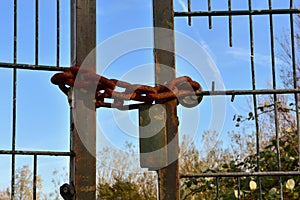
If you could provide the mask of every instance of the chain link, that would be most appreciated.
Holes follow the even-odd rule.
[[[178,99],[179,103],[186,107],[191,107],[195,106],[201,102],[203,96],[195,96],[196,92],[202,91],[200,84],[187,76],[178,77],[168,82],[164,85],[158,85],[154,87],[140,84],[131,84],[127,82],[115,79],[108,79],[102,76],[98,75],[92,71],[84,68],[79,68],[79,66],[74,66],[64,70],[64,72],[55,74],[51,79],[51,82],[56,85],[67,95],[70,88],[74,87],[85,93],[91,92],[95,94],[94,100],[96,108],[103,107],[113,107],[121,109],[121,108],[126,107],[125,101],[133,100],[145,104],[162,103],[172,99]],[[106,102],[105,99],[113,99],[112,103]]]

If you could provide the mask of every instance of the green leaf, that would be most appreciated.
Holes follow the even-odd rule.
[[[192,183],[193,182],[189,181],[187,183],[186,181],[186,185],[189,189],[191,187]]]
[[[274,195],[276,195],[277,191],[277,189],[273,187],[273,189],[272,187],[269,191],[269,194],[273,196]]]
[[[198,183],[199,182],[195,179],[193,179],[191,180],[194,185],[197,185]]]
[[[235,168],[235,163],[236,162],[232,161],[230,163],[230,168],[233,169]]]
[[[299,199],[299,193],[298,192],[294,192],[293,197],[294,195],[294,199]]]
[[[226,168],[225,169],[229,168],[228,164],[227,163],[223,165],[222,168]]]

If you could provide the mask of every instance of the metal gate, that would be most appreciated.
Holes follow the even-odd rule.
[[[68,129],[59,133],[53,133],[58,141],[63,138],[69,140],[64,141],[65,146],[69,144],[69,150],[65,151],[47,150],[35,150],[34,145],[37,141],[32,138],[33,143],[32,150],[27,150],[17,145],[20,135],[17,129],[19,121],[17,121],[18,103],[23,100],[16,97],[18,93],[26,92],[18,90],[20,83],[18,75],[21,71],[31,70],[38,75],[44,72],[57,72],[62,71],[68,67],[61,67],[62,65],[69,66],[70,61],[64,58],[70,58],[72,66],[82,62],[86,56],[96,45],[96,33],[95,29],[96,13],[96,1],[54,1],[42,2],[38,0],[31,2],[23,2],[16,0],[1,2],[1,6],[7,11],[7,22],[12,22],[6,27],[12,27],[12,37],[8,37],[13,41],[12,46],[13,55],[12,61],[4,62],[0,64],[1,68],[9,69],[12,73],[12,92],[11,141],[11,147],[6,148],[5,150],[1,149],[0,155],[10,155],[11,159],[11,184],[9,194],[11,199],[16,199],[16,157],[21,156],[33,157],[32,184],[32,198],[37,199],[42,198],[37,195],[37,186],[38,170],[43,168],[39,166],[39,160],[49,156],[60,157],[67,157],[70,163],[68,172],[71,188],[76,180],[77,199],[95,199],[96,193],[96,159],[85,148],[79,140],[78,135],[74,126],[72,106],[70,106],[70,111],[71,119],[69,123]],[[40,59],[40,50],[47,48],[41,44],[41,28],[45,29],[55,34],[49,36],[55,44],[54,51],[55,56],[53,56],[53,52],[49,52],[51,58],[50,65],[42,65]],[[21,36],[21,31],[30,31],[32,28],[33,34],[25,39],[33,42],[25,51],[34,51],[34,62],[26,60],[24,65],[19,56],[20,49],[18,49],[20,41],[24,43],[24,39]],[[91,131],[95,136],[95,128],[92,124],[95,120],[95,116],[92,112],[89,119],[89,124],[86,130]],[[41,11],[41,6],[45,7],[45,3],[49,3],[46,8],[50,10],[51,20],[45,21],[45,15]],[[33,22],[21,21],[24,14],[32,13]],[[65,51],[69,52],[66,44],[71,44],[71,55],[67,55]],[[41,94],[40,90],[35,93],[32,97],[33,99]],[[62,23],[70,25],[70,29],[61,26]],[[95,142],[92,136],[89,141]],[[40,122],[32,122],[32,126]],[[70,98],[70,105],[74,104]],[[9,166],[9,163],[0,162]],[[66,36],[71,42],[66,41]],[[28,103],[28,107],[33,106]],[[47,126],[42,129],[47,130]],[[28,138],[33,137],[28,134]],[[70,35],[66,34],[71,31]],[[70,21],[66,22],[69,18]]]
[[[277,3],[271,0],[263,2],[265,6],[259,7],[258,2],[250,0],[244,2],[248,9],[234,9],[234,1],[229,0],[223,3],[223,9],[213,10],[213,1],[207,0],[207,11],[192,9],[193,1],[187,1],[188,12],[175,12],[173,16],[178,18],[186,17],[188,25],[197,27],[198,24],[192,24],[192,20],[203,17],[208,19],[208,28],[213,29],[213,20],[217,18],[227,19],[228,23],[226,29],[223,33],[228,35],[228,46],[233,47],[240,44],[245,41],[232,39],[240,32],[238,27],[234,27],[234,20],[239,17],[245,17],[245,23],[241,26],[248,31],[246,39],[249,43],[248,53],[246,58],[249,62],[249,66],[240,66],[249,68],[249,77],[251,77],[251,88],[244,90],[237,89],[221,91],[212,90],[204,91],[199,95],[209,96],[220,95],[230,95],[232,104],[240,95],[249,95],[251,101],[248,115],[244,116],[238,114],[233,116],[233,120],[237,122],[236,127],[242,126],[243,122],[250,121],[254,121],[255,145],[255,149],[249,149],[251,156],[244,160],[232,160],[229,164],[218,166],[217,169],[207,169],[195,174],[180,174],[180,178],[187,181],[189,187],[196,185],[190,192],[202,193],[206,190],[210,191],[215,194],[209,198],[224,199],[230,198],[243,199],[281,199],[298,198],[296,189],[294,194],[289,194],[288,189],[292,191],[299,180],[299,166],[300,162],[299,149],[299,110],[298,106],[299,98],[299,84],[298,80],[299,74],[298,68],[299,62],[299,28],[296,21],[299,20],[299,9],[296,8],[298,2],[290,1],[286,1],[284,6],[272,6]],[[262,77],[258,69],[256,59],[257,54],[255,50],[257,43],[255,40],[258,35],[263,35],[269,41],[269,45],[264,47],[269,50],[269,55],[268,59],[271,64],[269,69],[271,79],[269,87],[262,88],[261,86],[257,86],[258,77]],[[279,32],[274,30],[276,17],[284,17],[284,22],[287,24],[288,30],[285,35],[285,40],[280,42]],[[275,123],[269,124],[273,132],[273,139],[267,144],[262,142],[265,132],[261,129],[263,123]],[[286,165],[289,155],[291,146],[295,148],[293,152],[296,160],[292,167]],[[279,84],[278,78],[280,72],[282,77],[287,79],[291,82],[283,87]],[[262,20],[263,16],[267,23],[263,26],[259,26],[253,22],[259,18]],[[280,71],[280,59],[286,59],[286,68]],[[264,121],[266,113],[271,113],[273,121]],[[282,102],[282,96],[289,96],[290,104]],[[284,130],[282,123],[288,123],[293,129]],[[278,60],[278,50],[284,50],[284,58],[281,56]],[[282,117],[290,114],[291,113],[293,120]],[[263,102],[262,99],[267,97],[272,100]],[[233,72],[233,76],[238,75],[240,72]],[[227,192],[232,196],[223,194]],[[270,158],[272,158],[272,164],[270,164]],[[293,137],[287,140],[286,137]]]
[[[179,166],[178,159],[165,167],[158,169],[159,199],[179,199],[180,179],[190,190],[192,194],[200,193],[209,190],[214,194],[210,197],[217,199],[225,199],[222,190],[229,189],[228,181],[237,199],[266,199],[266,192],[272,193],[276,198],[287,199],[286,189],[293,190],[299,182],[300,148],[299,97],[298,77],[299,69],[299,36],[296,21],[299,17],[300,11],[296,8],[293,0],[287,1],[290,6],[283,8],[273,8],[273,0],[268,0],[266,9],[253,9],[255,0],[246,0],[248,9],[234,9],[232,0],[227,1],[227,9],[214,9],[213,1],[209,0],[205,2],[208,10],[192,10],[193,1],[187,0],[187,11],[174,11],[173,0],[153,0],[153,15],[155,28],[166,28],[172,30],[167,38],[166,49],[173,49],[173,52],[161,50],[158,46],[163,36],[158,32],[154,32],[154,53],[156,68],[156,84],[162,84],[175,78],[175,61],[174,32],[176,25],[174,18],[187,18],[188,25],[192,25],[192,21],[196,18],[208,18],[208,29],[213,29],[213,22],[215,18],[228,19],[228,42],[229,47],[237,45],[242,41],[234,40],[234,23],[235,18],[243,16],[247,18],[249,45],[249,68],[251,80],[251,89],[216,90],[213,83],[211,89],[195,92],[198,97],[209,98],[213,96],[230,96],[233,103],[240,95],[249,95],[252,100],[252,110],[248,116],[236,115],[234,119],[238,125],[245,121],[253,120],[255,127],[255,153],[247,158],[251,166],[244,166],[245,162],[233,162],[231,168],[225,165],[221,167],[219,171],[209,169],[197,174],[179,174]],[[27,155],[33,157],[33,199],[37,199],[37,182],[38,158],[45,156],[65,156],[70,158],[69,182],[76,192],[76,199],[96,199],[96,158],[92,155],[96,153],[96,116],[94,111],[86,110],[87,115],[80,119],[82,128],[86,133],[80,136],[75,125],[77,119],[73,118],[75,111],[73,105],[84,104],[83,100],[74,101],[71,88],[67,93],[70,105],[70,150],[61,152],[55,151],[45,151],[25,150],[16,148],[17,138],[17,107],[18,101],[23,101],[17,98],[18,72],[22,70],[32,70],[37,72],[48,71],[60,72],[66,70],[67,67],[61,67],[60,30],[60,8],[61,0],[56,0],[56,64],[52,66],[40,65],[39,58],[39,0],[35,0],[34,63],[24,64],[18,62],[18,0],[14,0],[12,4],[13,10],[13,62],[0,63],[0,68],[7,68],[12,71],[12,115],[11,119],[12,129],[11,147],[0,151],[0,155],[11,155],[11,199],[15,199],[15,184],[16,168],[15,164],[17,155]],[[96,0],[77,0],[71,2],[70,12],[71,18],[71,61],[70,66],[80,65],[84,59],[96,45]],[[277,81],[278,71],[275,48],[276,36],[274,29],[274,16],[285,16],[286,23],[289,24],[289,32],[285,39],[289,45],[285,50],[289,53],[287,58],[290,65],[290,72],[288,76],[291,80],[290,88],[280,88]],[[260,34],[267,34],[270,41],[271,83],[271,88],[258,89],[256,75],[257,75],[255,57],[255,35],[257,29]],[[167,149],[167,156],[177,157],[179,151],[177,130],[178,125],[176,109],[178,100],[173,99],[167,102],[158,100],[154,103],[163,104],[167,112],[163,132],[166,144],[175,138],[175,144]],[[274,134],[273,145],[270,151],[266,151],[266,147],[261,144],[262,131],[260,130],[261,114],[266,112],[271,113],[274,120]],[[295,146],[288,146],[289,140],[284,138],[279,120],[286,112],[294,112],[294,127],[284,133],[294,132]],[[298,165],[292,169],[284,165],[286,153],[284,148],[295,148],[296,155],[291,156]],[[258,16],[268,16],[268,26],[257,28],[252,20]],[[265,170],[266,156],[274,158],[273,162],[277,170]],[[274,101],[261,105],[258,99],[259,95],[268,95]],[[290,95],[291,100],[289,106],[281,104],[280,98],[281,94]],[[267,185],[275,180],[276,184],[270,190],[266,191]],[[142,114],[145,109],[135,105],[134,109],[139,108],[141,117],[146,117]],[[255,190],[251,196],[247,196],[245,187],[249,190]],[[162,65],[167,65],[174,70],[162,70]],[[89,144],[90,149],[86,149],[85,143]],[[297,194],[293,193],[293,198],[298,198]]]

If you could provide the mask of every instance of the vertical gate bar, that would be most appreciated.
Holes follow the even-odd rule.
[[[174,15],[173,0],[153,0],[153,6],[154,36],[154,46],[155,68],[155,79],[156,85],[162,84],[175,78],[175,68],[174,45]],[[167,158],[176,160],[168,161],[168,163],[173,162],[165,167],[158,170],[159,182],[159,200],[179,200],[179,179],[178,154],[179,150],[178,143],[178,129],[177,106],[177,100],[170,100],[164,104],[166,111],[166,121],[165,126],[167,137]],[[162,31],[156,28],[167,28],[169,32]],[[168,50],[159,49],[158,46],[162,46],[162,42],[164,44],[163,48]],[[172,145],[169,144],[172,140]]]
[[[270,40],[271,52],[271,59],[272,75],[272,79],[273,89],[276,89],[276,78],[275,59],[275,52],[274,39],[273,20],[273,16],[271,13],[269,16]],[[278,112],[277,95],[275,94],[273,95],[274,101],[274,114],[275,124],[276,144],[276,149],[277,161],[277,165],[278,171],[281,171],[280,149],[279,144],[279,134],[278,132],[279,128],[278,119]],[[279,184],[280,194],[280,199],[283,199],[282,183],[282,179],[280,175],[279,177],[278,184]],[[269,5],[269,10],[272,10],[272,0],[270,0],[268,1]]]
[[[253,23],[252,15],[249,15],[249,23],[250,43],[250,52],[251,50],[250,57],[251,67],[252,85],[252,89],[255,90],[256,88],[255,68],[254,57],[254,42]],[[256,160],[257,166],[257,172],[261,171],[260,170],[260,147],[259,124],[258,120],[257,103],[257,99],[255,94],[253,94],[253,103],[255,120],[256,136],[256,148],[257,162]],[[258,177],[258,193],[259,199],[262,199],[262,194],[261,177]],[[248,0],[248,8],[250,12],[252,9],[252,0]]]
[[[56,6],[57,17],[56,21],[57,25],[56,34],[56,66],[59,67],[60,65],[60,0],[57,0],[56,4],[57,8]]]
[[[78,200],[96,200],[96,113],[95,109],[90,109],[85,106],[82,100],[72,98],[70,113],[71,123],[71,138],[70,136],[71,144],[71,151],[76,153],[75,158],[71,158],[70,169],[71,170],[70,174],[71,181],[75,184],[76,198]],[[80,66],[90,52],[94,50],[96,46],[96,0],[75,0],[71,2],[71,64]],[[96,73],[95,58],[90,58],[92,66],[87,66]],[[71,173],[75,169],[75,178]],[[85,112],[85,117],[80,113]],[[80,128],[81,129],[76,125],[80,124]],[[73,92],[77,92],[74,89]]]
[[[188,25],[191,26],[192,24],[192,17],[190,16],[188,16]],[[191,0],[188,0],[188,12],[191,12]]]
[[[228,20],[229,20],[228,24],[229,22],[229,46],[232,47],[232,15],[229,15]],[[231,0],[228,0],[228,11],[231,11],[232,9],[232,5]]]
[[[39,62],[39,0],[36,0],[35,3],[35,66],[38,66]],[[34,155],[34,159],[33,174],[33,200],[35,200],[37,199],[36,192],[36,187],[37,181],[36,181],[37,163],[37,155]]]
[[[209,28],[210,29],[212,29],[212,16],[208,16]],[[212,11],[211,10],[211,0],[208,0],[208,12]]]
[[[17,22],[17,0],[14,0],[14,25],[13,29],[14,33],[13,33],[14,35],[13,52],[14,50],[13,55],[13,63],[16,64],[17,64],[17,27],[18,29]]]
[[[33,177],[33,200],[36,200],[37,198],[37,194],[36,190],[37,186],[36,187],[37,181],[37,156],[35,153],[34,158]]]
[[[39,0],[36,0],[35,9],[35,66],[37,66],[39,61],[38,62],[39,58]]]
[[[15,200],[15,156],[16,136],[16,102],[17,78],[17,70],[15,67],[13,70],[13,102],[12,121],[12,162],[11,181],[11,199],[14,200]],[[17,0],[14,0],[14,31],[13,35],[14,33],[13,54],[13,63],[16,64],[17,62]]]
[[[70,157],[70,161],[69,178],[69,182],[75,184],[75,155],[76,157],[75,150],[75,127],[73,119],[72,105],[72,101],[68,103],[70,104],[70,151],[72,154]],[[71,14],[70,19],[71,17],[70,29],[70,33],[71,33],[70,37],[71,45],[71,52],[70,60],[71,58],[71,63],[73,63],[72,59],[74,58],[75,60],[75,53],[76,47],[75,49],[76,39],[76,24],[75,26],[76,19],[76,15],[75,17],[76,11],[76,1],[70,1],[70,6]],[[70,98],[72,97],[68,97],[69,102]]]
[[[295,36],[294,21],[293,14],[290,14],[290,25],[291,49],[293,75],[293,84],[294,88],[298,88],[297,77],[296,55],[295,50]],[[298,146],[298,152],[300,152],[300,124],[299,119],[300,121],[299,112],[299,106],[298,108],[299,102],[299,94],[295,93],[294,95],[296,108],[295,106],[296,114],[296,122],[297,128]],[[290,9],[293,9],[294,5],[294,4],[293,0],[290,0]],[[298,168],[300,171],[300,153],[298,156],[298,162],[299,168]]]
[[[12,130],[12,184],[11,182],[12,190],[12,199],[16,199],[14,198],[15,190],[15,158],[16,140],[16,109],[17,103],[16,105],[17,98],[16,100],[17,80],[17,69],[14,68],[13,71],[13,113]]]

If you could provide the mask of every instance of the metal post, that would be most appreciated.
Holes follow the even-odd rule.
[[[154,34],[154,46],[155,68],[155,79],[156,85],[162,84],[175,78],[175,68],[174,45],[174,21],[173,0],[153,0],[153,4]],[[170,159],[168,163],[173,162],[165,167],[158,170],[159,196],[159,200],[179,200],[179,179],[178,170],[179,170],[177,157],[179,149],[178,144],[178,129],[177,106],[177,100],[171,100],[164,104],[166,111],[166,121],[164,129],[165,129],[167,141],[167,158]],[[167,32],[158,30],[155,28],[164,28],[172,30]],[[157,47],[164,43],[164,49],[168,49],[169,51],[157,48]],[[171,161],[176,158],[174,162]],[[169,142],[172,141],[172,144]]]
[[[89,109],[84,106],[80,106],[81,110],[84,109],[85,116],[82,116],[78,110],[73,108],[83,104],[82,100],[72,99],[71,114],[71,141],[70,148],[71,152],[75,152],[75,157],[71,157],[70,164],[70,181],[74,183],[76,194],[76,200],[96,200],[96,157],[95,159],[96,151],[96,114],[95,110]],[[96,46],[96,0],[71,0],[71,65],[81,65],[84,60],[87,56]],[[96,70],[95,66],[89,66],[91,70],[97,71]],[[80,122],[80,130],[75,126]],[[88,149],[86,148],[88,144]]]

